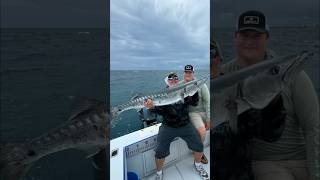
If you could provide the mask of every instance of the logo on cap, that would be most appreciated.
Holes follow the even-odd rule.
[[[259,17],[257,16],[245,16],[244,18],[244,22],[242,23],[247,24],[259,24]]]
[[[193,71],[194,70],[192,65],[186,65],[184,69],[184,71]]]

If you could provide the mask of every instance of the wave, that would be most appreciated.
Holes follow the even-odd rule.
[[[35,59],[38,60],[39,58],[43,58],[43,59],[48,57],[48,54],[44,53],[40,53],[34,52],[36,53],[31,53],[19,55],[15,57],[10,58],[10,61],[30,61]]]
[[[90,32],[86,31],[80,31],[82,32],[78,32],[78,34],[92,34]]]
[[[30,72],[33,71],[41,71],[51,69],[51,68],[43,66],[39,67],[35,67],[19,68],[8,68],[1,71],[1,75],[6,75],[14,73]]]

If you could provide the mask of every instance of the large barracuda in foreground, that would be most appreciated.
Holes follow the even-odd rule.
[[[149,98],[152,99],[155,106],[161,106],[165,105],[172,104],[179,101],[183,101],[185,97],[194,95],[201,87],[204,84],[209,80],[209,75],[199,79],[196,79],[187,83],[182,83],[178,85],[171,88],[167,88],[167,89],[149,94],[144,95],[133,98],[129,101],[125,103],[115,107],[113,107],[111,111],[113,120],[115,118],[121,113],[127,110],[134,109],[139,109],[144,107],[144,101]]]
[[[0,170],[1,176],[0,174],[1,180],[19,180],[26,174],[34,162],[45,156],[49,155],[56,152],[68,149],[78,149],[87,152],[89,158],[106,147],[109,142],[108,127],[107,127],[109,119],[108,117],[106,103],[91,99],[78,97],[73,99],[75,105],[71,115],[67,122],[47,133],[33,139],[20,143],[1,143]]]
[[[290,81],[294,80],[297,75],[302,71],[304,63],[314,54],[305,50],[297,54],[276,57],[272,59],[265,60],[261,62],[228,74],[219,76],[217,78],[211,79],[210,83],[212,96],[211,96],[213,104],[211,110],[214,126],[218,126],[221,122],[229,121],[232,127],[236,129],[236,116],[251,108],[261,109],[267,106],[275,97],[281,93],[281,92]]]

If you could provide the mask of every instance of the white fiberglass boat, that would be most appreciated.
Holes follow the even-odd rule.
[[[134,180],[138,179],[145,180],[151,180],[155,179],[156,168],[155,164],[154,151],[157,139],[158,130],[161,124],[161,123],[131,133],[111,140],[110,143],[110,180]],[[194,167],[193,160],[192,151],[189,150],[185,141],[180,138],[176,138],[171,144],[170,149],[170,155],[165,160],[165,164],[163,170],[164,176],[164,180],[196,180],[201,179]],[[207,130],[204,149],[205,156],[210,160],[210,133]],[[207,164],[203,165],[207,172],[210,174],[210,162]]]

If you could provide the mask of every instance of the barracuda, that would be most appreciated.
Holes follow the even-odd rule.
[[[113,107],[111,111],[112,115],[112,119],[114,119],[120,114],[125,111],[132,109],[139,109],[144,107],[144,101],[149,98],[152,99],[155,106],[161,106],[165,105],[172,104],[179,101],[183,101],[185,97],[194,95],[201,87],[204,84],[209,80],[209,75],[206,76],[202,78],[198,79],[197,79],[187,83],[183,83],[171,88],[166,89],[161,91],[145,95],[137,97],[136,97],[125,103],[115,107]]]
[[[91,99],[83,98],[78,97],[74,99],[75,107],[68,121],[47,133],[33,139],[20,143],[1,143],[1,153],[0,164],[1,180],[19,180],[26,174],[34,162],[35,162],[41,158],[56,152],[68,149],[78,149],[86,152],[90,158],[106,146],[109,142],[108,129],[107,125],[109,120],[107,110],[106,103]]]

